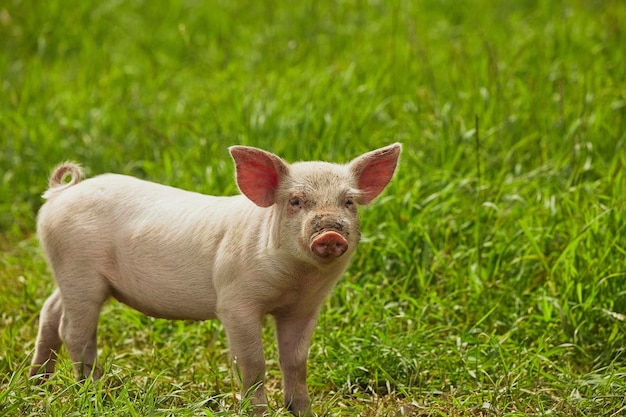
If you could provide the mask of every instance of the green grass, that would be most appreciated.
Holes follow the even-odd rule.
[[[64,353],[55,379],[34,387],[25,376],[34,345],[39,308],[55,286],[34,236],[36,215],[51,167],[66,159],[81,161],[89,175],[117,171],[208,194],[236,193],[227,146],[243,143],[268,149],[290,160],[323,159],[342,163],[363,152],[399,140],[405,145],[398,174],[383,197],[362,212],[364,237],[352,265],[322,310],[310,355],[309,380],[316,412],[326,415],[522,416],[526,415],[617,416],[626,411],[626,172],[625,1],[530,1],[461,0],[290,2],[192,1],[68,1],[7,0],[0,7],[0,416],[229,415],[240,412],[236,378],[230,370],[227,347],[219,323],[171,322],[147,318],[114,302],[107,305],[100,321],[100,358],[108,374],[103,380],[82,385],[73,380],[70,361]],[[269,319],[265,334],[271,409],[283,416],[276,348]]]

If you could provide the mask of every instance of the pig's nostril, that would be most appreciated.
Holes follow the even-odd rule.
[[[329,258],[331,257],[336,258],[341,256],[348,250],[348,241],[340,234],[333,231],[327,231],[316,237],[311,244],[311,249],[313,253],[322,258]]]

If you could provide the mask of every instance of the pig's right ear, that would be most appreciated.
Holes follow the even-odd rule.
[[[236,181],[241,192],[248,198],[257,205],[261,207],[269,207],[275,203],[277,190],[281,180],[289,171],[287,163],[277,156],[257,148],[244,146],[231,146],[229,150],[236,167]]]

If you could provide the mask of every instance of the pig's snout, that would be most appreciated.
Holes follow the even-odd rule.
[[[343,255],[348,250],[348,242],[342,235],[334,231],[325,231],[314,238],[311,244],[311,249],[314,254],[322,258],[337,258]]]

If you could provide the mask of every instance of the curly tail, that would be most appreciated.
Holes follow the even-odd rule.
[[[46,199],[47,199],[64,190],[80,182],[84,176],[82,168],[78,164],[70,162],[64,162],[57,166],[52,173],[49,179],[49,189],[41,196]],[[69,182],[64,183],[64,180],[68,175],[72,177]]]

